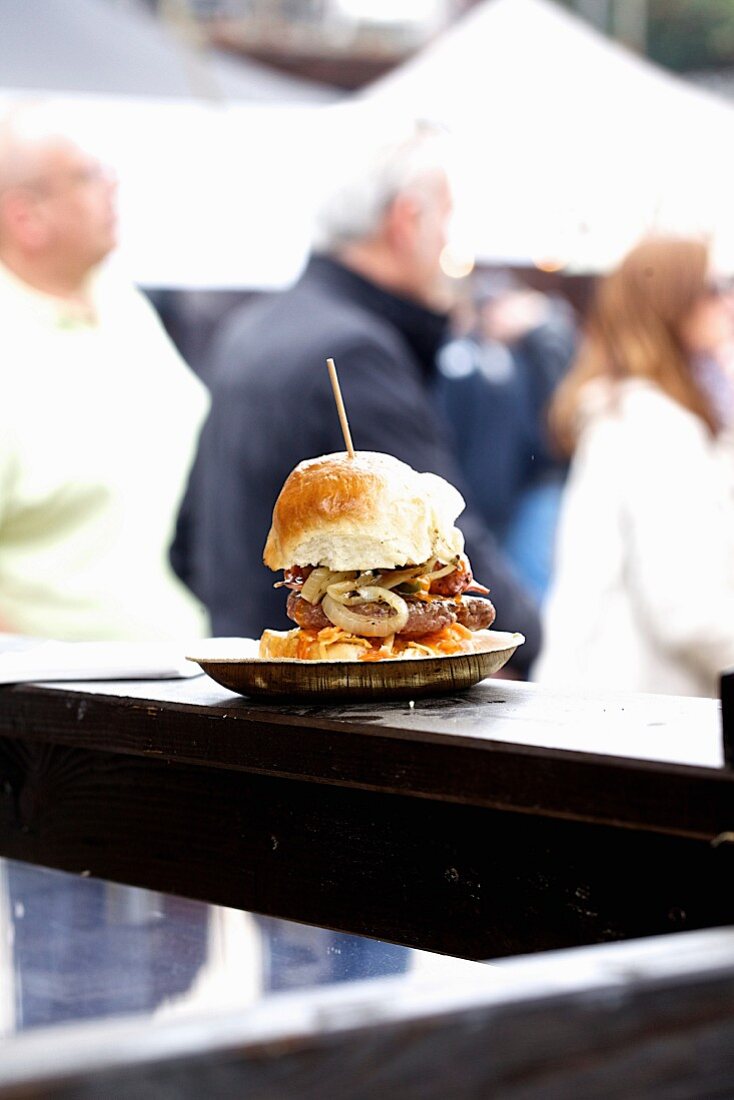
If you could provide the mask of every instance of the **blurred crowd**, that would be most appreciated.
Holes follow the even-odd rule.
[[[642,241],[616,270],[599,279],[590,309],[581,317],[563,296],[534,290],[518,272],[477,271],[451,293],[441,265],[452,207],[444,135],[426,124],[397,129],[342,175],[318,215],[311,258],[295,286],[230,308],[198,351],[195,372],[174,345],[148,301],[105,262],[116,245],[115,179],[43,104],[17,108],[0,123],[0,373],[0,631],[66,639],[189,639],[206,634],[250,636],[289,625],[261,556],[273,504],[287,473],[303,458],[344,449],[324,361],[335,357],[356,447],[386,452],[458,485],[468,505],[460,520],[476,577],[490,587],[499,627],[526,635],[510,673],[569,688],[716,695],[718,674],[734,663],[734,294],[701,241],[660,238]]]

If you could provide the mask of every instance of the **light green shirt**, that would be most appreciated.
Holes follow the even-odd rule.
[[[84,316],[70,304],[32,290],[0,264],[0,625],[12,632],[71,640],[134,639],[190,639],[207,632],[204,610],[173,574],[167,558],[176,516],[208,402],[205,389],[176,352],[145,297],[107,271],[97,276],[93,288],[94,316]]]

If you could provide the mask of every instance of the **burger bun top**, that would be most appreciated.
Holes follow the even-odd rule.
[[[352,458],[347,453],[336,453],[301,462],[289,475],[276,502],[264,553],[264,563],[273,570],[310,565],[341,571],[394,568],[421,563],[433,557],[447,562],[463,551],[463,536],[453,523],[465,506],[460,492],[438,475],[418,472],[390,455],[361,451]]]

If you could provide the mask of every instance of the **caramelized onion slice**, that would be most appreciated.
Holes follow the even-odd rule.
[[[403,629],[407,623],[409,612],[407,602],[390,590],[373,586],[368,586],[359,589],[354,597],[345,594],[336,599],[329,593],[324,597],[322,607],[329,621],[347,632],[368,637],[386,637]],[[350,608],[356,604],[364,604],[379,601],[386,602],[393,609],[391,615],[371,616],[357,613]]]
[[[374,583],[379,586],[386,589],[391,589],[396,587],[403,583],[414,580],[421,576],[426,575],[430,573],[430,563],[424,563],[424,564],[399,570],[392,570],[379,573]]]
[[[448,564],[434,571],[429,574],[431,581],[439,579],[452,573],[458,568],[457,561],[455,560]]]
[[[303,598],[313,605],[317,604],[330,585],[343,579],[348,574],[334,572],[325,567],[317,567],[311,573],[306,580],[300,593]]]
[[[374,583],[382,587],[392,589],[403,583],[409,582],[424,577],[430,581],[439,579],[454,572],[457,568],[457,562],[455,558],[449,565],[442,565],[434,559],[430,559],[429,561],[417,566],[408,567],[404,569],[381,572]]]

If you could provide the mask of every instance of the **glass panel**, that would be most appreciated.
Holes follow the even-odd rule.
[[[364,938],[0,859],[0,1037],[45,1025],[141,1013],[158,1020],[205,1011],[242,1008],[284,991],[402,975],[407,981],[415,974],[460,976],[483,966]]]

